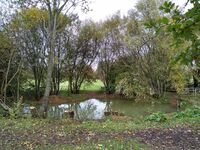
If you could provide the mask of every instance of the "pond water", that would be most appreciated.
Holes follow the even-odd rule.
[[[105,111],[115,111],[120,112],[127,116],[131,116],[134,118],[140,118],[151,113],[160,111],[163,112],[168,113],[177,111],[175,107],[173,107],[169,104],[153,104],[155,105],[140,103],[136,103],[132,101],[114,100],[109,100],[103,101],[105,100],[92,99],[90,99],[83,102],[71,104],[50,105],[49,108],[48,113],[49,117],[56,118],[62,118],[65,111],[74,110],[75,114],[74,118],[79,120],[92,119],[102,119],[105,117],[104,114]],[[29,108],[28,104],[25,108],[24,106],[24,112],[29,112]]]

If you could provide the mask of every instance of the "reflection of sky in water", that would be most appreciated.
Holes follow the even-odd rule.
[[[62,104],[57,106],[60,111],[61,115],[63,114],[65,110],[70,110],[70,109],[75,111],[75,118],[78,119],[102,119],[104,117],[104,113],[106,106],[106,102],[102,102],[99,100],[95,99],[92,99],[85,101],[78,104],[79,103],[75,104],[71,104],[71,106],[73,105],[73,107],[71,107],[70,108],[70,104]],[[51,108],[53,111],[54,112],[56,111],[55,106],[52,106]]]
[[[103,118],[105,109],[106,107],[106,102],[102,102],[98,100],[94,99],[91,99],[84,102],[81,102],[80,105],[80,109],[79,113],[81,110],[88,110],[89,113],[92,113],[87,115],[89,115],[89,118],[94,119],[99,119]],[[92,110],[93,111],[89,111],[88,108]]]
[[[23,112],[26,114],[30,113],[30,106],[29,105],[25,105],[23,109]]]
[[[67,104],[62,104],[57,107],[64,109],[68,109],[69,107],[69,105]]]

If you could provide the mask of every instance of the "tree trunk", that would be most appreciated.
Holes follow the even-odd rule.
[[[45,92],[43,98],[43,118],[46,118],[47,117],[48,105],[48,98],[50,94],[51,88],[51,83],[53,68],[54,61],[53,60],[53,53],[51,51],[50,49],[50,51],[48,63],[47,75],[46,82]]]
[[[48,102],[51,89],[51,85],[52,75],[54,64],[54,55],[55,45],[56,29],[57,15],[55,14],[50,14],[49,19],[49,27],[48,31],[49,37],[49,42],[50,46],[48,59],[47,76],[46,81],[46,85],[44,94],[43,99],[43,106],[42,104],[43,110],[43,118],[47,118],[48,108]]]

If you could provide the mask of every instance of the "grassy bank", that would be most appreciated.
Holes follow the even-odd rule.
[[[145,118],[152,118],[152,116],[148,116],[140,120],[134,120],[134,118],[117,118],[109,117],[104,120],[94,121],[79,121],[67,119],[62,119],[58,120],[52,119],[6,119],[4,118],[0,119],[0,149],[2,148],[5,150],[19,149],[54,150],[79,149],[83,150],[106,149],[120,150],[127,149],[142,149],[146,150],[150,149],[162,149],[166,148],[170,149],[200,149],[200,143],[199,139],[200,131],[200,116],[199,109],[188,109],[182,113],[164,114],[167,118],[164,120],[156,120],[163,115],[157,116],[154,114],[154,119],[149,120]]]

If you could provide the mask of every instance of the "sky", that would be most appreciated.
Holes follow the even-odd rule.
[[[122,15],[126,15],[128,11],[128,10],[133,9],[136,4],[138,0],[91,0],[91,4],[89,6],[92,11],[91,11],[86,14],[80,13],[79,15],[81,20],[90,19],[94,20],[95,21],[105,20],[107,18],[118,11],[120,11]],[[182,7],[183,7],[187,0],[173,0],[176,4]]]
[[[120,10],[121,14],[126,14],[128,10],[133,9],[131,8],[135,8],[134,7],[136,0],[92,0],[90,5],[89,6],[90,10],[91,9],[93,10],[91,11],[86,14],[81,14],[80,17],[81,20],[88,19],[93,19],[94,21],[98,21],[103,20],[110,16],[119,10]]]

